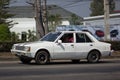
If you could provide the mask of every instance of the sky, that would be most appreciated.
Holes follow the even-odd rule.
[[[91,13],[89,8],[90,6],[90,4],[91,0],[47,0],[47,4],[50,5],[58,5],[58,6],[63,8],[71,12],[76,14],[81,17],[88,17],[90,14]],[[11,2],[10,6],[27,6],[29,5],[25,2],[30,0],[11,0]]]
[[[47,4],[50,5],[50,4],[54,5],[58,5],[58,6],[63,8],[71,12],[76,14],[77,15],[81,17],[89,17],[91,12],[90,9],[90,4],[92,0],[47,0]],[[30,0],[28,0],[11,0],[11,5],[9,6],[27,6],[30,5],[25,2]],[[116,10],[120,10],[120,0],[114,0],[118,2],[116,2],[117,6],[116,4]],[[31,1],[35,1],[33,0],[31,0]]]

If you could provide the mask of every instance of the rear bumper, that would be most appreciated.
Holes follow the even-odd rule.
[[[106,51],[102,52],[101,57],[105,57],[112,56],[112,53],[115,51],[113,50],[109,51]]]
[[[112,54],[114,51],[115,50],[111,50],[109,54],[109,56],[112,56]]]

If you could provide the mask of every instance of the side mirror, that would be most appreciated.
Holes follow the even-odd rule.
[[[62,42],[62,40],[58,40],[58,44],[61,44]]]

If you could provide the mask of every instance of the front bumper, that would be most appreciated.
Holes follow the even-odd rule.
[[[32,59],[31,53],[29,52],[17,50],[11,50],[11,53],[17,56],[22,56],[31,57]]]

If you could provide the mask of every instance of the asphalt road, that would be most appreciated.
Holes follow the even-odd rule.
[[[92,64],[85,62],[87,61],[81,61],[80,63],[74,64],[76,63],[66,62],[53,62],[49,64],[45,65],[36,65],[34,62],[30,64],[22,64],[21,62],[17,61],[0,61],[0,80],[120,80],[120,59],[106,59],[108,60],[103,60],[98,63]]]

